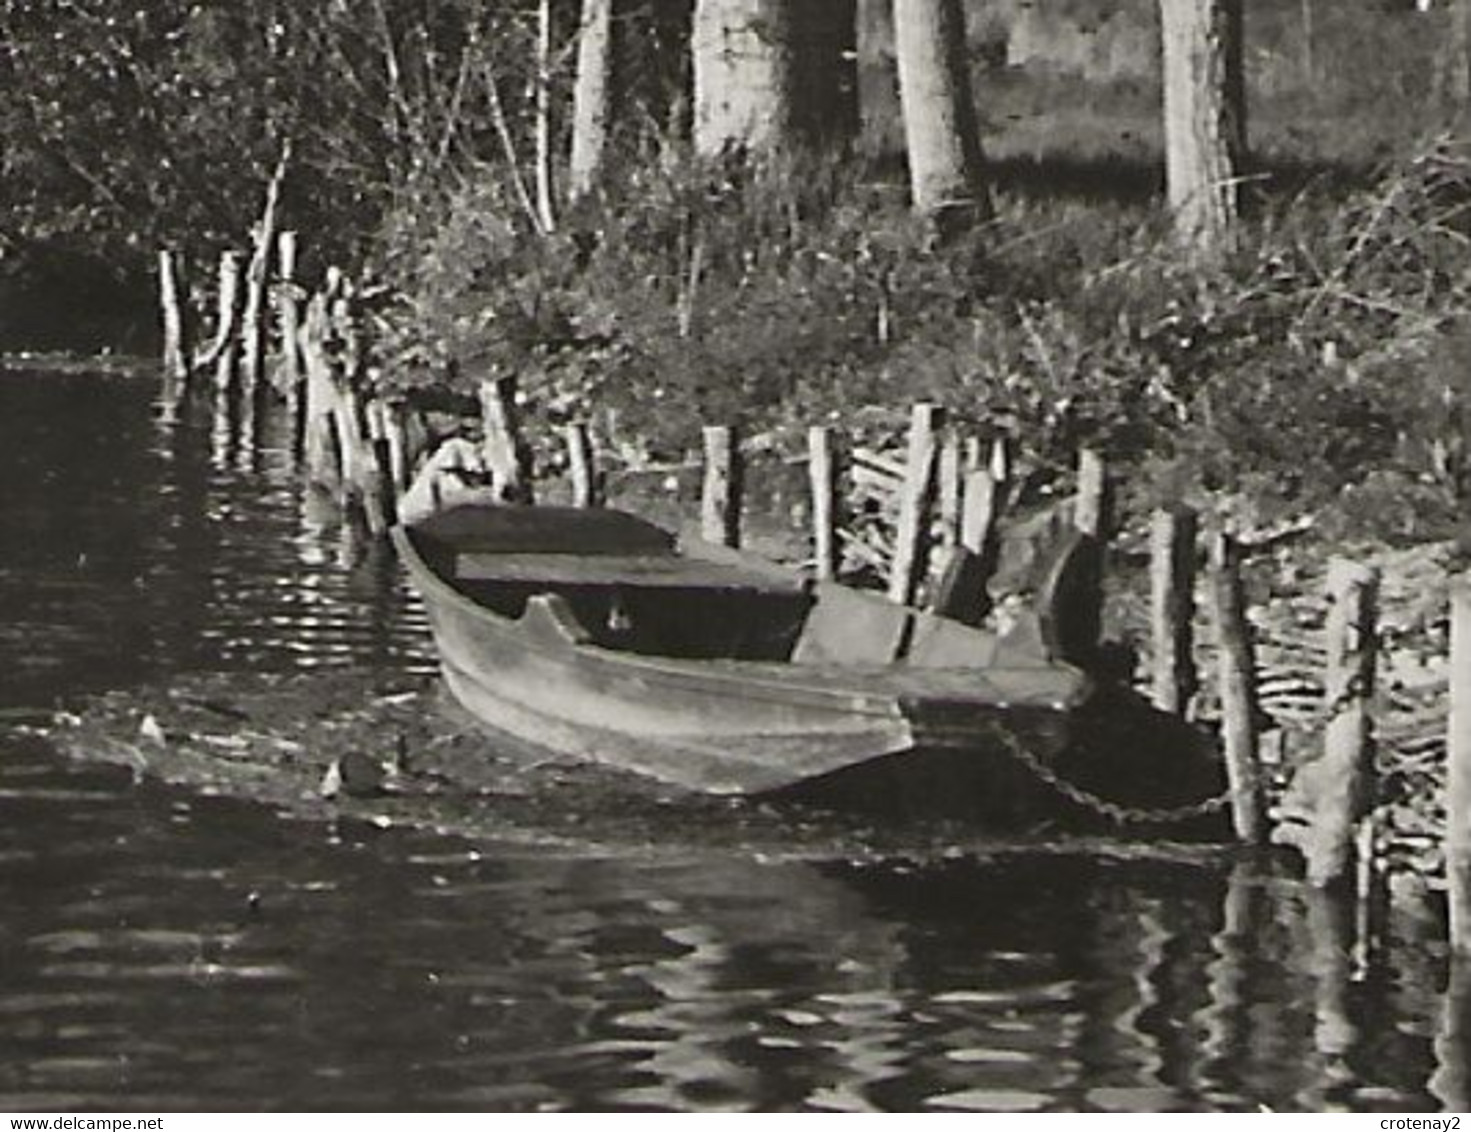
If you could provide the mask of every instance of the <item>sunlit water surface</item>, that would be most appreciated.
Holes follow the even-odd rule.
[[[259,806],[136,782],[124,772],[67,764],[35,742],[0,742],[0,1109],[738,1109],[1097,1110],[1465,1107],[1468,1030],[1432,939],[1440,926],[1399,915],[1365,942],[1349,917],[1288,881],[1204,866],[1062,860],[933,866],[771,862],[725,853],[602,855],[469,845],[432,834],[287,820]],[[356,666],[396,673],[433,665],[421,617],[394,570],[300,488],[278,446],[243,455],[213,437],[207,421],[158,424],[147,379],[6,375],[0,391],[0,708],[68,706],[89,692],[190,672]]]

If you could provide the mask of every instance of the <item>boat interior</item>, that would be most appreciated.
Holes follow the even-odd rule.
[[[804,577],[801,573],[740,552],[694,540],[678,543],[672,534],[636,516],[610,509],[473,505],[446,510],[415,524],[407,533],[419,555],[441,580],[484,609],[508,619],[520,619],[532,597],[549,594],[559,623],[577,628],[577,639],[605,648],[642,655],[831,665],[902,665],[922,668],[1035,667],[1061,655],[1057,635],[1045,617],[1025,610],[1005,637],[944,616],[896,604],[880,594]]]

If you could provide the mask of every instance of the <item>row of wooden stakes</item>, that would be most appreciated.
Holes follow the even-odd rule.
[[[216,330],[207,348],[191,356],[177,253],[159,254],[165,373],[177,395],[186,395],[200,371],[213,369],[215,396],[249,407],[272,389],[287,403],[307,475],[360,509],[371,532],[387,531],[419,463],[436,441],[421,413],[369,391],[351,286],[337,271],[309,299],[295,282],[296,234],[282,231],[276,237],[276,272],[258,244],[242,283],[242,255],[227,251],[220,260]],[[1241,578],[1241,548],[1225,532],[1211,532],[1202,557],[1198,518],[1179,505],[1155,512],[1151,521],[1149,692],[1159,709],[1185,715],[1201,690],[1195,643],[1197,573],[1204,556],[1215,640],[1220,736],[1229,776],[1231,813],[1241,842],[1259,844],[1269,836],[1253,635]],[[984,614],[1011,474],[1004,444],[982,457],[978,445],[959,446],[938,405],[919,404],[911,412],[905,460],[896,479],[897,511],[892,548],[884,557],[888,595],[897,602],[941,601],[977,620]],[[1372,828],[1366,824],[1374,789],[1375,572],[1342,560],[1331,569],[1325,681],[1327,718],[1320,755],[1300,768],[1293,788],[1309,819],[1302,831],[1278,830],[1305,855],[1310,881],[1326,887],[1357,875],[1361,889],[1372,862]],[[1471,587],[1457,592],[1452,627],[1452,660],[1445,842],[1454,941],[1471,948]],[[843,487],[857,454],[844,452],[836,429],[818,425],[808,433],[812,572],[819,578],[837,577],[856,541],[844,518]],[[482,446],[496,488],[506,500],[531,501],[534,491],[532,463],[519,426],[516,379],[503,375],[480,383]],[[744,464],[739,434],[730,426],[704,427],[700,530],[706,540],[738,546],[742,539]],[[1079,457],[1072,523],[1101,544],[1108,534],[1109,491],[1103,459],[1086,449]],[[602,486],[587,425],[573,422],[562,429],[572,501],[581,506],[601,505]],[[968,593],[935,594],[958,554],[982,564],[967,576]],[[274,308],[275,350],[268,351],[264,311]]]

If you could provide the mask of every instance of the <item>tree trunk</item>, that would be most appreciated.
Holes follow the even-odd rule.
[[[694,146],[699,155],[714,156],[728,149],[744,149],[753,154],[788,148],[793,143],[796,75],[793,63],[792,8],[796,0],[697,0],[692,31],[694,82]]]
[[[585,196],[597,186],[607,154],[615,93],[614,0],[583,0],[573,107],[572,139],[569,175],[571,196],[575,199]]]
[[[537,74],[535,105],[535,149],[536,205],[540,228],[545,234],[554,231],[556,224],[552,161],[552,99],[551,94],[553,37],[551,0],[540,0],[538,9]]]
[[[990,205],[982,180],[982,154],[968,71],[962,0],[893,0],[898,75],[914,208],[935,221],[943,233],[989,214]]]
[[[1461,107],[1471,100],[1471,0],[1450,0],[1448,16],[1449,24],[1446,47],[1448,56],[1447,77],[1447,94],[1453,106]]]
[[[902,153],[904,147],[903,124],[895,56],[895,32],[893,18],[893,0],[858,0],[856,23],[856,81],[859,125],[858,146],[861,153],[871,159],[881,159]]]
[[[1240,208],[1236,169],[1245,145],[1241,0],[1161,0],[1166,160],[1168,198],[1179,240],[1194,254],[1209,258],[1230,249]]]

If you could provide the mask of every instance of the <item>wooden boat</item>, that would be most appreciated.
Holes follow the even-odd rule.
[[[746,553],[674,536],[636,516],[615,510],[513,505],[467,505],[443,511],[393,532],[402,559],[427,607],[448,688],[475,719],[526,747],[598,760],[699,791],[734,794],[814,790],[851,801],[932,796],[1004,826],[1085,817],[1089,809],[1047,779],[1064,774],[1085,791],[1106,787],[1124,804],[1178,805],[1220,787],[1213,761],[1180,749],[1182,732],[1127,697],[1109,693],[1084,670],[1053,655],[1063,629],[1035,610],[1007,637],[891,602],[880,595],[808,578]],[[1101,761],[1081,755],[1078,740],[1121,718],[1135,720],[1109,742],[1128,748]],[[1138,723],[1143,710],[1151,754],[1141,759]]]

